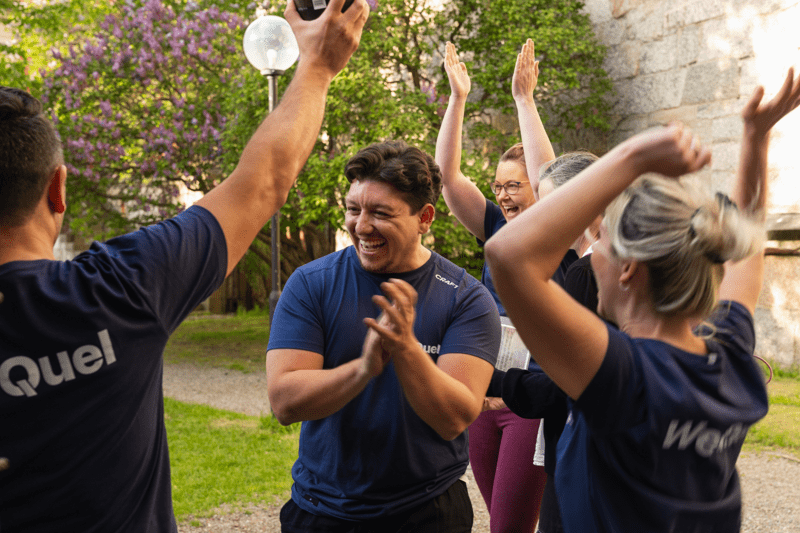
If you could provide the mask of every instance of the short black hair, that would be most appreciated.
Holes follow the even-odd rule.
[[[0,226],[18,226],[24,224],[35,209],[43,194],[49,179],[56,168],[63,163],[61,144],[53,124],[44,114],[41,102],[26,92],[19,89],[0,86]]]
[[[433,158],[425,152],[402,141],[387,141],[365,147],[349,160],[345,167],[345,175],[349,182],[368,180],[389,184],[402,194],[414,213],[419,212],[427,203],[435,206],[442,189],[441,171]]]

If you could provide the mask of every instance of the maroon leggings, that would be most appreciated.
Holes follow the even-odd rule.
[[[482,412],[469,428],[469,457],[475,479],[489,511],[491,533],[519,533],[534,532],[539,515],[539,510],[546,480],[544,467],[532,465],[538,428],[540,420],[523,419],[506,408],[501,410]]]

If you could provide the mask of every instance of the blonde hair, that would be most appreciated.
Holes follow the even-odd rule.
[[[523,144],[520,142],[512,146],[500,157],[499,162],[500,163],[507,161],[516,162],[520,164],[525,168],[526,164],[524,152],[523,148]]]
[[[667,315],[708,316],[716,305],[718,289],[724,273],[723,262],[730,260],[741,260],[754,254],[760,250],[765,239],[765,228],[756,218],[741,211],[725,196],[719,193],[715,197],[702,190],[696,182],[675,180],[650,175],[639,178],[606,209],[605,221],[614,253],[623,258],[639,260],[647,265],[650,278],[650,289],[655,311]]]

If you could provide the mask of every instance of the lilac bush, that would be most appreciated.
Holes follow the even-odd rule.
[[[69,173],[70,196],[76,204],[69,207],[72,228],[100,237],[178,213],[185,206],[184,191],[206,192],[223,178],[221,133],[226,125],[223,102],[234,78],[245,65],[240,42],[245,23],[241,17],[215,6],[201,8],[191,1],[177,9],[161,0],[127,1],[103,20],[95,37],[71,45],[65,53],[55,49],[51,53],[58,63],[54,71],[43,72],[45,105],[50,107],[62,140]]]

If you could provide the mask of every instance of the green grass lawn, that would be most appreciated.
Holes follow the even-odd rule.
[[[250,503],[273,503],[287,498],[292,483],[290,469],[297,456],[300,424],[282,427],[273,417],[252,417],[204,406],[188,404],[165,398],[165,417],[170,453],[174,512],[179,521],[209,515],[221,505],[228,504],[235,508]]]
[[[269,335],[269,314],[263,310],[219,317],[205,317],[201,315],[194,315],[180,325],[171,337],[164,351],[164,359],[166,363],[189,363],[205,366],[220,367],[247,373],[265,371],[265,358]]]
[[[745,450],[758,451],[777,448],[800,459],[800,376],[796,373],[779,372],[767,386],[770,402],[770,407],[767,416],[750,429],[745,444]]]

